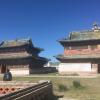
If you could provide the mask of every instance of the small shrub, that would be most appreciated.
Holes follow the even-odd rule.
[[[68,89],[68,87],[63,84],[59,84],[58,87],[59,91],[64,92],[62,91],[67,91]]]
[[[76,80],[74,80],[73,83],[73,87],[78,88],[82,87],[80,83],[80,81]]]
[[[76,73],[72,73],[74,74],[71,74],[71,76],[78,76],[80,75]]]

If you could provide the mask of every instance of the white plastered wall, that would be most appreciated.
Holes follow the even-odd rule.
[[[60,72],[91,72],[92,71],[91,67],[91,63],[60,63],[58,70]]]
[[[13,74],[11,75],[29,75],[29,65],[23,65],[17,66],[19,65],[15,66],[15,64],[12,68],[12,66],[8,66],[8,68],[9,68],[11,73]]]
[[[10,69],[10,71],[12,74],[13,75],[29,75],[29,69],[28,69],[22,68],[24,69]]]

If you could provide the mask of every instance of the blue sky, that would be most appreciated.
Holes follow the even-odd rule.
[[[0,41],[6,40],[10,40],[18,38],[24,38],[31,37],[35,46],[41,47],[45,49],[40,55],[45,57],[50,58],[54,61],[56,60],[52,57],[55,55],[63,53],[63,47],[56,41],[59,39],[64,38],[68,36],[69,32],[74,31],[79,31],[89,29],[93,28],[92,27],[93,22],[98,22],[100,25],[100,0],[0,0]]]

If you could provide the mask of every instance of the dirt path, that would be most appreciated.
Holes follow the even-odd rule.
[[[96,78],[97,76],[98,75],[90,76],[59,76],[47,75],[28,75],[24,76],[23,77],[42,77],[40,78],[44,77],[52,77],[56,78],[54,77],[61,78],[67,78],[65,77],[72,78]],[[21,77],[23,76],[21,76],[14,75],[15,77],[18,76],[16,77]]]
[[[60,98],[57,100],[77,100],[79,99],[75,99],[65,98]]]

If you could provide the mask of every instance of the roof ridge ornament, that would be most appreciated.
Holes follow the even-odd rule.
[[[100,31],[100,28],[97,22],[95,22],[94,21],[92,30],[95,32],[96,32]]]

